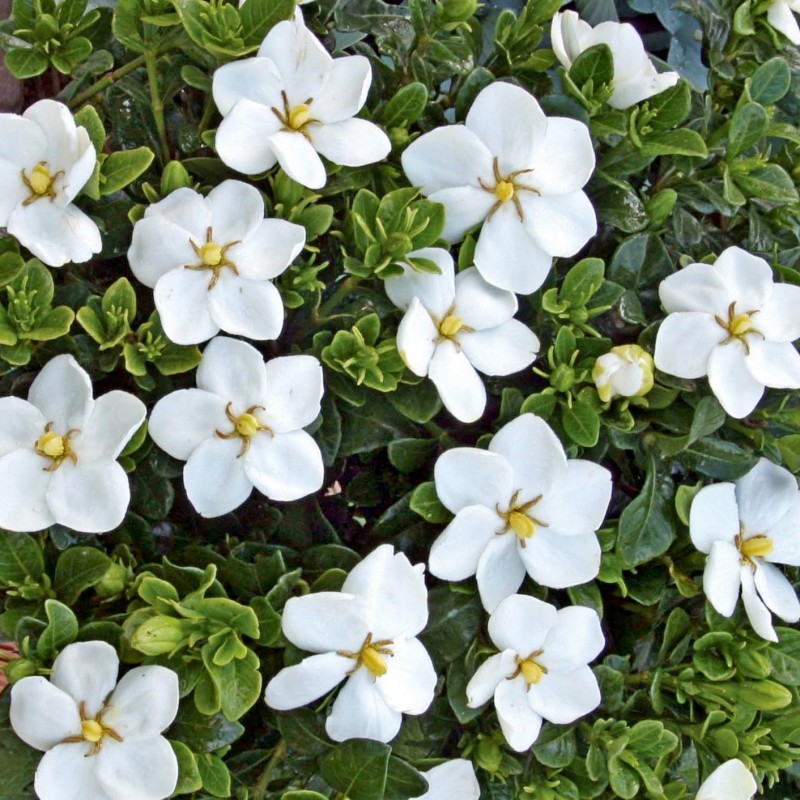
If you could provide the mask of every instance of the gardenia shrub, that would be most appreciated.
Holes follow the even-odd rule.
[[[315,0],[16,0],[0,34],[8,69],[23,81],[24,106],[0,123],[0,800],[211,800],[753,800],[790,800],[800,794],[800,395],[800,31],[795,0],[582,0]]]

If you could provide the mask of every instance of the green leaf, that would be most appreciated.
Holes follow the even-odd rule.
[[[288,713],[276,713],[276,724],[282,735],[291,749],[300,751],[309,756],[319,756],[327,752],[332,748],[319,715],[307,708],[301,708]]]
[[[28,49],[18,48],[14,48],[5,53],[5,64],[9,71],[18,79],[25,79],[34,77],[43,73],[47,68],[49,63],[46,55],[39,50],[32,48]]]
[[[580,90],[590,81],[595,90],[602,84],[609,84],[613,82],[614,73],[613,58],[610,47],[604,44],[599,44],[584,50],[575,60],[569,70],[569,77]]]
[[[642,138],[642,153],[647,156],[679,155],[706,158],[708,154],[707,147],[703,138],[699,133],[688,128],[684,128],[662,133],[651,134]]]
[[[391,750],[389,746],[375,741],[360,739],[352,739],[339,745],[322,760],[321,775],[328,784],[351,800],[382,800],[387,780],[388,766]]]
[[[705,438],[688,446],[678,457],[690,468],[710,478],[723,481],[737,480],[749,471],[756,463],[757,457],[734,443],[714,438]]]
[[[600,190],[592,198],[600,220],[613,226],[627,233],[633,233],[641,230],[648,225],[649,219],[645,205],[636,192],[631,189],[624,189],[618,186],[610,186]]]
[[[154,159],[154,153],[147,147],[141,147],[134,149],[112,153],[103,162],[100,173],[100,196],[106,196],[120,190],[128,185],[146,171]]]
[[[140,18],[144,13],[144,6],[142,0],[118,0],[114,13],[112,26],[114,38],[130,51],[138,53],[143,53],[145,49]]]
[[[593,447],[598,442],[600,427],[600,418],[598,412],[588,403],[582,400],[578,400],[573,403],[572,407],[566,406],[562,408],[562,422],[565,431],[572,441],[583,447]]]
[[[673,128],[682,123],[690,113],[691,107],[691,92],[689,84],[686,80],[680,80],[676,85],[648,100],[647,105],[650,111],[656,114],[650,122],[650,126],[653,130],[662,132]]]
[[[689,433],[690,442],[695,442],[713,433],[724,425],[727,418],[725,412],[714,396],[707,396],[702,398],[695,409]]]
[[[599,290],[604,278],[604,264],[601,258],[584,258],[571,268],[564,278],[562,286],[559,292],[559,299],[568,301],[572,307],[578,307],[585,306],[594,294]]]
[[[27,579],[36,583],[44,571],[44,560],[42,552],[35,538],[27,533],[13,533],[0,530],[0,583],[7,586],[13,584],[23,584]]]
[[[67,645],[75,641],[79,630],[79,624],[77,618],[70,608],[55,599],[46,599],[45,604],[45,612],[48,622],[47,626],[40,636],[37,645],[37,656],[44,661],[50,661],[61,650]]]
[[[54,588],[59,597],[66,603],[72,605],[83,591],[92,586],[96,585],[101,580],[113,563],[107,555],[95,547],[73,547],[66,550],[61,554],[56,565],[54,580]]]
[[[35,341],[49,341],[60,338],[68,332],[75,317],[74,311],[66,306],[61,306],[47,311],[37,320],[36,326],[25,332],[19,332],[19,338]]]
[[[241,737],[244,732],[244,728],[240,723],[227,720],[220,712],[214,715],[203,715],[189,703],[181,703],[178,715],[174,723],[170,727],[169,732],[170,736],[183,742],[195,753],[212,752],[231,745]]]
[[[229,770],[220,757],[209,753],[196,756],[196,762],[203,789],[214,797],[225,798],[230,797],[231,787],[231,778]]]
[[[745,104],[736,110],[732,116],[730,122],[726,160],[731,161],[759,142],[765,137],[770,123],[769,116],[764,108],[757,103],[751,102]]]
[[[179,741],[169,740],[177,760],[179,773],[177,785],[173,793],[174,795],[189,794],[199,791],[203,785],[195,756],[185,744]]]
[[[406,800],[419,797],[428,791],[428,781],[420,772],[393,754],[389,759],[385,787],[383,796],[384,800]]]
[[[424,424],[429,421],[441,410],[442,406],[438,392],[432,382],[426,381],[413,385],[400,383],[396,390],[387,395],[391,405],[401,414],[408,419],[419,424]]]
[[[452,517],[451,513],[444,507],[439,499],[433,482],[425,482],[416,487],[411,494],[410,503],[410,509],[416,513],[428,522],[437,524],[448,522]]]
[[[791,83],[791,71],[785,59],[780,56],[775,56],[759,66],[750,79],[750,96],[754,102],[769,105],[776,103],[784,97],[789,90]]]
[[[433,660],[438,664],[445,665],[460,657],[477,636],[484,617],[479,597],[475,595],[454,591],[447,585],[438,585],[428,593],[430,612],[428,625],[420,637]]]
[[[92,144],[98,154],[102,152],[106,136],[105,128],[96,110],[92,105],[86,104],[75,115],[75,121],[77,125],[85,128]]]
[[[789,203],[799,201],[798,192],[791,177],[783,168],[776,164],[769,164],[745,174],[735,174],[734,179],[739,188],[750,197],[778,203]]]
[[[390,462],[399,472],[407,474],[423,467],[433,453],[436,447],[436,442],[429,439],[403,438],[389,443],[387,451]]]
[[[402,87],[388,102],[383,112],[380,122],[386,128],[400,127],[407,128],[414,124],[424,113],[428,100],[428,89],[423,83],[415,82]]]
[[[262,681],[260,673],[248,663],[246,659],[231,661],[223,667],[215,667],[214,675],[220,689],[222,711],[226,718],[232,721],[238,720],[242,716],[256,703],[261,694],[261,685]]]
[[[265,37],[274,25],[283,20],[287,20],[291,18],[295,8],[295,0],[256,0],[252,4],[247,0],[239,11],[242,27],[242,36],[247,50],[254,49],[260,46]]]
[[[326,796],[314,791],[306,790],[292,790],[284,793],[281,796],[281,800],[329,800]]]

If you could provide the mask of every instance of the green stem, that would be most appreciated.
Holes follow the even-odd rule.
[[[123,76],[145,64],[145,56],[141,55],[113,71],[108,73],[69,101],[69,107],[73,109],[79,106],[101,91],[112,85]]]
[[[198,124],[199,129],[202,133],[209,128],[211,119],[215,110],[215,106],[211,92],[209,92],[206,96],[200,120]]]
[[[170,152],[165,123],[163,102],[159,91],[157,65],[158,53],[154,51],[146,51],[144,56],[148,77],[148,81],[152,110],[161,145],[161,153],[162,159],[165,164],[170,160]]]
[[[268,761],[262,774],[253,789],[252,796],[255,800],[262,800],[266,796],[267,788],[272,778],[272,774],[276,765],[282,760],[286,753],[287,749],[287,742],[282,738],[275,747]]]

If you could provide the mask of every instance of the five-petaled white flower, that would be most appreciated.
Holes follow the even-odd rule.
[[[773,282],[772,272],[767,262],[737,247],[729,247],[711,264],[693,263],[665,279],[659,287],[660,299],[668,314],[658,330],[654,358],[656,367],[666,373],[685,379],[696,379],[707,375],[711,389],[727,413],[732,417],[743,418],[754,410],[766,387],[800,389],[800,356],[791,343],[800,336],[800,286]]]
[[[491,441],[488,451],[475,448],[455,448],[444,453],[437,461],[434,472],[436,491],[442,503],[456,516],[430,548],[429,568],[432,574],[446,580],[461,581],[475,574],[485,610],[492,612],[502,600],[518,590],[526,571],[539,584],[553,588],[571,587],[592,580],[599,572],[601,553],[596,533],[604,518],[611,496],[611,474],[603,467],[587,460],[567,459],[560,441],[544,420],[531,414],[524,414],[502,427]]]
[[[500,652],[487,659],[478,669],[467,685],[468,706],[475,708],[484,704],[494,697],[495,708],[502,731],[509,745],[518,752],[528,749],[538,737],[544,719],[557,724],[568,724],[590,712],[600,704],[601,696],[597,681],[588,664],[604,649],[605,641],[597,612],[590,608],[575,606],[560,609],[530,596],[512,595],[503,600],[490,616],[488,627],[490,637]]]
[[[451,759],[423,773],[428,782],[429,788],[427,792],[416,799],[418,800],[470,800],[480,800],[480,786],[471,761],[464,759]]]
[[[96,152],[85,129],[76,126],[73,116],[65,105],[52,100],[41,100],[28,108],[23,115],[0,114],[0,224],[34,255],[49,266],[58,267],[68,262],[85,262],[102,249],[100,232],[94,221],[76,207],[72,202],[92,175],[96,161]]]
[[[785,469],[762,458],[751,471],[734,483],[726,482],[703,487],[693,500],[690,511],[690,536],[697,549],[708,555],[703,578],[703,588],[710,603],[722,616],[732,616],[741,592],[746,613],[756,633],[773,642],[778,638],[772,626],[770,610],[789,623],[800,621],[800,603],[790,582],[774,564],[800,565],[800,495],[795,477]]]
[[[793,45],[800,45],[800,28],[793,12],[800,13],[800,0],[772,0],[767,10],[767,19],[769,24],[785,36]]]
[[[482,416],[486,403],[486,391],[478,371],[491,376],[512,374],[528,366],[536,358],[540,343],[535,334],[521,322],[512,318],[518,307],[517,298],[513,293],[497,289],[484,281],[474,267],[455,275],[453,260],[448,252],[439,248],[426,248],[409,255],[433,260],[441,270],[440,274],[420,273],[405,265],[405,275],[385,280],[385,287],[389,298],[406,313],[398,328],[397,346],[405,363],[414,374],[432,379],[446,408],[462,422],[471,422]]]
[[[443,239],[458,243],[473,226],[483,223],[475,252],[474,263],[486,281],[502,289],[527,294],[541,287],[550,269],[553,256],[573,256],[597,231],[594,208],[582,189],[595,167],[595,156],[588,129],[582,122],[560,117],[546,118],[533,96],[518,86],[496,81],[479,93],[466,117],[466,124],[441,127],[423,135],[403,152],[402,165],[410,182],[433,200],[445,204],[446,220]]]
[[[282,329],[284,312],[280,292],[270,281],[285,271],[305,244],[305,228],[281,219],[265,219],[263,198],[255,187],[229,179],[215,187],[206,198],[189,188],[180,188],[146,210],[144,218],[135,224],[128,257],[133,274],[145,285],[154,289],[154,299],[166,335],[177,344],[200,343],[214,336],[220,330],[258,340],[276,339]]]
[[[122,522],[130,500],[130,489],[125,471],[115,460],[144,420],[147,410],[141,401],[127,392],[113,391],[93,400],[90,377],[70,355],[59,355],[49,361],[31,384],[27,401],[12,396],[0,399],[0,527],[19,532],[37,531],[57,523],[83,533],[102,533],[112,530]]]
[[[234,169],[247,174],[261,173],[278,163],[292,179],[309,188],[322,188],[326,182],[326,173],[320,154],[336,164],[355,167],[373,163],[386,157],[391,149],[389,138],[376,125],[366,120],[354,118],[365,103],[372,76],[369,61],[360,55],[333,59],[304,24],[298,13],[292,20],[282,21],[271,29],[255,57],[224,65],[215,72],[213,79],[213,97],[223,117],[216,135],[215,147],[223,162]]]
[[[628,397],[642,397],[650,391],[654,384],[654,364],[652,356],[640,346],[634,344],[612,347],[609,352],[597,358],[592,374],[600,398],[604,403],[617,396]]]
[[[757,784],[752,774],[741,760],[735,758],[724,762],[712,772],[699,788],[695,800],[751,800],[757,789]]]
[[[323,390],[321,366],[315,357],[303,355],[279,357],[265,363],[260,353],[248,343],[225,337],[216,337],[207,346],[197,373],[197,388],[172,392],[157,402],[150,417],[149,432],[159,446],[175,458],[187,461],[183,475],[187,496],[194,507],[202,516],[213,517],[230,512],[247,500],[254,486],[270,499],[281,501],[297,500],[322,487],[324,469],[320,449],[312,437],[301,428],[311,424],[319,414]]]
[[[278,710],[290,710],[311,702],[330,691],[347,678],[326,721],[326,731],[333,740],[342,741],[353,738],[366,738],[388,742],[398,734],[403,714],[423,714],[432,701],[437,678],[430,657],[416,636],[424,629],[428,619],[427,596],[422,565],[412,566],[403,553],[395,554],[391,545],[385,544],[378,547],[350,572],[340,592],[320,592],[289,599],[283,613],[282,626],[285,637],[299,648],[316,654],[281,670],[267,685],[265,698],[268,705]]]
[[[609,47],[613,60],[613,92],[607,103],[616,109],[626,109],[675,85],[681,76],[676,72],[658,73],[647,54],[640,35],[630,23],[603,22],[593,28],[590,24],[580,19],[576,11],[557,12],[552,21],[551,28],[552,46],[556,56],[563,66],[568,69],[581,53],[592,47],[603,44]]]
[[[40,677],[25,677],[11,689],[10,721],[14,732],[31,747],[45,752],[36,771],[34,788],[40,800],[160,800],[173,794],[178,778],[177,758],[167,739],[160,735],[174,720],[179,705],[179,682],[175,672],[160,666],[133,667],[117,684],[119,660],[113,647],[101,640],[69,644],[55,660],[50,680]]]

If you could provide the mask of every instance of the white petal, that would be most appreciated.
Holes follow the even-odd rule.
[[[748,564],[741,566],[742,598],[747,616],[756,634],[769,641],[777,642],[778,638],[773,626],[770,612],[757,594],[755,586],[752,567]]]
[[[551,26],[551,33],[552,47],[558,59],[562,65],[568,68],[581,52],[581,39],[592,30],[591,26],[586,22],[580,19],[577,12],[576,11],[557,12],[553,18]]]
[[[78,141],[76,124],[73,116],[65,104],[49,99],[45,99],[35,103],[26,109],[22,117],[33,122],[44,132],[47,142],[47,153],[51,168],[61,169],[64,162],[71,163],[78,157]]]
[[[64,434],[72,428],[83,429],[92,408],[92,385],[89,376],[70,355],[60,355],[50,360],[35,378],[29,390],[28,401],[39,409],[48,422],[52,422],[54,431]]]
[[[429,196],[444,189],[467,186],[480,190],[480,180],[489,185],[493,185],[492,154],[476,134],[461,125],[452,125],[438,128],[423,135],[406,148],[401,157],[402,166],[410,183],[421,188],[422,194]]]
[[[721,274],[711,264],[695,263],[687,266],[663,280],[659,286],[659,297],[664,308],[669,312],[702,312],[711,316],[718,315],[727,320],[729,304],[736,298],[731,295]]]
[[[316,700],[329,692],[345,679],[347,673],[354,665],[353,660],[339,655],[334,651],[308,657],[298,664],[283,669],[272,678],[266,687],[265,700],[270,707],[280,711],[291,710],[305,705]]]
[[[523,752],[529,749],[539,736],[543,719],[528,703],[527,684],[521,675],[514,679],[502,681],[497,687],[494,698],[496,711],[502,732],[510,747],[517,752]]]
[[[757,563],[754,573],[754,581],[757,592],[768,609],[787,622],[794,623],[800,620],[800,602],[791,583],[783,573],[772,564],[763,561]]]
[[[361,668],[351,675],[340,691],[325,725],[327,734],[335,741],[343,741],[354,738],[365,738],[385,742],[391,741],[398,733],[402,720],[402,715],[388,706],[375,685],[375,680],[367,668]]]
[[[249,448],[242,458],[245,474],[257,490],[272,500],[283,501],[296,500],[318,491],[322,487],[324,476],[324,468],[319,447],[311,436],[303,430],[275,434],[273,438],[267,433],[257,434],[251,441]]]
[[[183,474],[185,487],[188,498],[197,512],[206,517],[216,517],[230,512],[237,508],[248,499],[253,487],[245,472],[241,459],[237,458],[240,451],[240,439],[223,440],[215,436],[205,440],[194,450],[187,461]]]
[[[19,173],[21,168],[31,169],[40,161],[45,160],[48,147],[44,129],[34,121],[15,114],[5,113],[0,115],[0,159],[15,165],[17,181],[19,182]]]
[[[643,69],[649,65],[643,42],[639,34],[631,24],[620,24],[609,21],[601,23],[581,37],[581,45],[583,49],[599,44],[606,44],[612,51],[614,66],[614,83],[625,82],[641,73]]]
[[[291,598],[286,603],[282,617],[282,626],[285,637],[296,646],[309,652],[322,653],[333,651],[357,652],[361,647],[369,631],[367,619],[368,609],[364,600],[350,593],[338,592],[319,592]],[[348,659],[351,669],[354,664]]]
[[[179,688],[177,672],[160,666],[153,665],[134,668],[126,673],[118,683],[103,712],[103,723],[111,728],[127,742],[153,737],[165,730],[173,721],[178,711],[179,699]]]
[[[752,376],[746,365],[744,348],[737,341],[716,348],[712,351],[708,361],[708,377],[710,388],[726,412],[732,417],[743,418],[755,409],[764,392],[764,386]]]
[[[479,800],[481,790],[471,761],[464,759],[452,759],[433,768],[423,773],[428,783],[429,789],[425,794],[420,796],[417,800],[450,800],[455,797],[461,800]]]
[[[538,659],[539,663],[552,672],[568,673],[593,660],[602,652],[605,646],[605,639],[598,614],[594,609],[580,606],[569,606],[558,610],[556,623],[549,632],[544,643],[544,652]]]
[[[580,190],[569,194],[540,196],[527,192],[521,193],[520,198],[524,215],[524,225],[534,241],[542,251],[552,256],[573,256],[597,233],[597,223],[593,205],[585,193]]]
[[[207,230],[211,223],[211,208],[205,198],[197,192],[187,187],[181,187],[168,195],[159,202],[148,207],[145,212],[145,219],[160,218],[165,222],[174,224],[180,228],[199,245],[205,242]]]
[[[264,218],[264,204],[261,194],[254,186],[235,180],[226,180],[217,186],[207,195],[206,202],[210,208],[213,232],[213,240],[220,246],[228,245],[233,242],[245,240],[253,234]]]
[[[97,159],[97,154],[84,128],[77,128],[78,149],[78,155],[75,161],[66,167],[59,195],[56,201],[63,205],[72,201],[80,192],[92,175]]]
[[[66,738],[81,734],[81,721],[77,704],[73,698],[41,676],[21,678],[11,689],[10,721],[15,734],[27,744],[38,750],[45,751],[50,749]]]
[[[771,296],[761,309],[756,319],[756,326],[769,341],[786,342],[793,341],[800,336],[800,286],[779,283],[774,285]]]
[[[502,289],[522,294],[531,294],[543,284],[552,266],[552,255],[542,250],[527,230],[512,204],[506,202],[484,224],[477,243],[474,260],[477,268],[487,282]]]
[[[493,538],[488,543],[479,560],[476,575],[479,591],[484,608],[490,613],[494,612],[500,602],[516,592],[524,579],[525,567],[519,554],[514,534],[507,533]]]
[[[275,165],[277,158],[272,148],[270,139],[280,128],[281,123],[272,112],[270,108],[244,98],[236,103],[219,125],[215,138],[215,148],[222,161],[228,166],[240,172],[251,175],[264,172]]]
[[[558,613],[555,607],[536,598],[525,595],[511,595],[503,600],[491,614],[488,625],[489,636],[500,651],[511,650],[525,659],[531,653],[541,648],[552,628],[558,623]]]
[[[0,399],[0,457],[22,448],[28,449],[43,433],[47,421],[36,407],[30,403],[17,397],[9,396]]]
[[[716,541],[723,541],[732,544],[739,533],[740,520],[734,484],[726,482],[703,487],[697,494],[691,504],[689,517],[690,535],[694,546],[702,552],[708,554]]]
[[[505,82],[495,82],[483,89],[475,99],[466,118],[466,127],[477,135],[497,159],[500,175],[505,176],[514,171],[528,168],[532,165],[535,154],[543,139],[547,128],[547,120],[538,103],[531,94],[519,87]]]
[[[517,311],[518,303],[513,292],[501,290],[487,283],[473,266],[459,273],[455,280],[455,313],[465,325],[477,331],[494,328],[509,321]]]
[[[429,555],[429,570],[435,576],[447,581],[461,581],[476,574],[480,557],[487,545],[498,532],[503,530],[503,525],[496,512],[482,505],[474,505],[462,509],[434,542]]]
[[[99,229],[94,221],[74,205],[60,206],[46,200],[25,206],[19,204],[10,215],[7,226],[8,232],[15,237],[35,256],[49,266],[59,267],[69,262],[84,263],[103,248]]]
[[[700,787],[696,796],[696,800],[751,800],[757,789],[757,784],[752,774],[740,759],[731,759],[722,764],[710,774]],[[800,44],[800,32],[797,39]]]
[[[430,247],[409,253],[409,257],[424,258],[435,262],[441,271],[440,274],[422,273],[405,264],[403,276],[387,279],[384,283],[387,296],[397,307],[404,311],[408,310],[414,298],[418,298],[423,307],[436,317],[442,320],[453,304],[455,297],[455,271],[453,259],[449,252],[441,248]]]
[[[305,243],[305,230],[302,226],[279,219],[263,219],[249,236],[242,242],[231,247],[227,254],[228,259],[236,265],[241,277],[253,279],[272,279],[282,274],[302,250]]]
[[[454,417],[463,422],[473,422],[483,414],[486,404],[486,390],[480,377],[465,355],[452,340],[445,340],[436,346],[428,368],[428,375],[436,387],[444,406]]]
[[[277,434],[300,429],[311,424],[320,413],[320,403],[323,393],[323,381],[321,363],[313,356],[300,355],[275,358],[265,363],[266,389],[264,397],[264,409],[259,418]]]
[[[6,227],[9,218],[15,207],[25,201],[29,195],[29,191],[20,178],[20,166],[5,159],[0,154],[0,227]],[[12,116],[7,114],[0,114],[0,137],[2,137],[3,123],[3,117]]]
[[[480,665],[466,687],[467,702],[469,707],[476,708],[488,702],[493,696],[495,691],[500,683],[505,681],[517,671],[516,653],[510,649],[491,656]]]
[[[800,494],[798,494],[785,515],[780,519],[767,532],[773,543],[773,550],[763,558],[767,561],[794,566],[800,566]]]
[[[79,459],[77,466],[65,461],[52,475],[46,498],[53,517],[60,524],[82,533],[104,533],[112,530],[123,522],[130,500],[130,489],[128,479],[123,469],[117,462],[101,460],[85,465]]]
[[[87,742],[76,743],[59,744],[44,754],[36,771],[34,789],[39,800],[112,800],[96,778],[96,762],[90,755],[92,745]]]
[[[648,61],[639,75],[633,77],[629,80],[619,82],[615,80],[614,91],[608,101],[609,106],[616,109],[626,109],[639,102],[660,93],[677,84],[680,76],[675,72],[657,73],[652,65]]]
[[[164,331],[171,341],[184,345],[200,343],[214,336],[220,330],[209,310],[209,286],[212,276],[210,271],[178,268],[168,272],[158,279],[154,289],[154,299]]]
[[[735,493],[740,519],[744,526],[747,537],[764,533],[773,527],[792,507],[796,503],[798,491],[796,478],[787,470],[762,457],[750,471],[735,483]]]
[[[418,298],[414,297],[398,328],[396,341],[399,354],[406,365],[413,373],[421,377],[427,376],[430,363],[436,349],[436,340],[440,334],[430,314]]]
[[[583,666],[567,673],[552,671],[542,676],[539,682],[530,686],[528,692],[528,702],[533,710],[547,720],[556,724],[568,724],[589,713],[600,704],[601,696],[596,677],[588,666]]]
[[[456,448],[447,451],[439,457],[434,468],[434,477],[437,494],[444,505],[453,513],[457,513],[468,506],[479,505],[484,506],[493,511],[498,504],[507,504],[514,490],[512,469],[505,457],[499,454],[475,448]],[[495,513],[495,520],[499,519]]]
[[[192,235],[180,226],[160,216],[149,216],[140,220],[134,225],[131,245],[127,255],[131,269],[136,278],[146,286],[153,288],[161,277],[170,271],[186,265],[198,264],[198,258],[191,246]]]
[[[305,137],[302,133],[293,131],[280,131],[269,136],[269,143],[280,165],[290,178],[308,188],[315,189],[322,188],[325,184],[327,178],[325,168],[312,144]]]
[[[781,33],[794,45],[800,45],[800,27],[791,10],[786,3],[777,1],[770,4],[767,9],[767,18],[770,25]]]
[[[173,392],[160,399],[153,408],[148,424],[148,431],[158,446],[175,458],[185,461],[202,442],[214,436],[216,430],[227,432],[230,427],[230,423],[224,413],[225,401],[216,394],[198,389],[187,389]]]
[[[416,715],[424,713],[432,702],[437,681],[437,677],[428,652],[419,640],[414,638],[396,640],[389,648],[392,652],[391,656],[386,655],[387,672],[376,680],[376,686],[388,706],[393,709],[402,713]]]
[[[215,338],[204,350],[203,359],[197,370],[197,387],[213,393],[226,400],[234,402],[232,412],[238,415],[255,405],[262,405],[266,392],[266,376],[264,362],[260,353],[253,346],[241,341],[221,336]]]
[[[323,156],[336,164],[353,167],[363,166],[383,160],[390,153],[392,145],[387,135],[375,124],[363,119],[353,118],[329,124],[309,124],[307,132],[315,149]]]
[[[84,430],[74,440],[74,448],[82,465],[98,460],[115,460],[146,417],[146,406],[135,396],[127,392],[116,390],[102,396],[95,401]]]
[[[474,368],[485,375],[509,375],[518,372],[531,364],[539,353],[540,342],[537,336],[522,322],[513,319],[497,327],[459,335],[459,343],[464,353]]]
[[[227,116],[239,100],[245,98],[268,109],[275,107],[283,111],[283,103],[281,95],[282,81],[276,66],[271,59],[260,57],[253,57],[225,64],[214,72],[212,87],[214,101],[221,114]]]
[[[458,186],[438,190],[430,195],[430,200],[444,204],[446,217],[442,237],[446,241],[454,243],[461,241],[469,230],[485,220],[492,210],[497,201],[494,193],[474,186]]]
[[[278,338],[283,327],[284,309],[280,293],[273,284],[265,280],[250,280],[225,270],[214,287],[207,292],[208,309],[216,327],[228,333],[242,336],[254,340],[272,340]]]
[[[354,116],[364,105],[371,82],[372,75],[369,60],[360,55],[333,58],[332,67],[322,91],[315,94],[312,106],[313,117],[324,123],[336,123]]]
[[[516,503],[521,504],[534,500],[539,495],[548,496],[563,478],[567,470],[567,460],[560,441],[548,424],[541,418],[529,413],[520,416],[508,423],[499,430],[490,443],[489,450],[505,457],[513,470],[513,490],[521,490]]]
[[[533,156],[532,172],[518,176],[519,181],[534,187],[544,195],[563,195],[576,192],[584,186],[595,169],[595,156],[588,128],[584,123],[572,119],[557,117],[547,118],[547,127],[544,137],[538,144]]]
[[[560,589],[583,584],[597,577],[600,568],[601,552],[599,543],[594,533],[571,535],[564,535],[548,528],[537,527],[534,536],[526,540],[526,548],[518,548],[519,555],[529,574],[539,585]]]
[[[47,460],[30,450],[20,449],[0,458],[0,527],[10,531],[29,532],[41,530],[52,525],[55,521],[47,505],[46,496],[53,473],[45,471]]]
[[[714,263],[713,268],[723,280],[732,299],[736,299],[738,313],[748,312],[762,308],[769,299],[773,290],[773,280],[772,269],[764,259],[753,255],[738,247],[730,247],[723,251]]]
[[[141,740],[118,742],[112,739],[104,740],[103,746],[97,755],[96,778],[111,800],[163,800],[171,795],[176,787],[179,772],[177,758],[169,742],[163,736],[155,736]]]
[[[119,664],[119,659],[114,648],[104,641],[89,641],[70,644],[64,648],[54,662],[51,680],[54,685],[71,697],[78,704],[83,703],[86,716],[92,718],[97,716],[106,698],[116,686]]]
[[[751,335],[747,340],[750,351],[745,357],[747,366],[754,379],[765,386],[784,389],[795,389],[800,388],[800,355],[791,343],[766,341]]]
[[[712,316],[706,313],[690,311],[670,313],[659,327],[655,344],[654,361],[657,368],[668,374],[687,379],[696,379],[706,375],[711,354],[717,349],[725,349],[719,347],[727,335],[724,329],[718,325]]]

